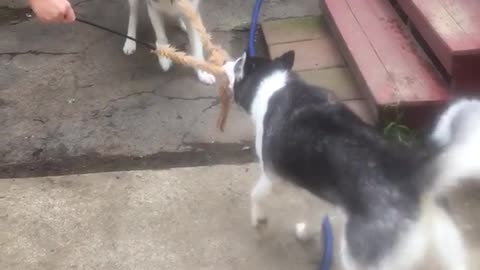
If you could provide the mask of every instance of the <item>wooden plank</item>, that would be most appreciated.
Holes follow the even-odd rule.
[[[445,86],[434,68],[419,52],[418,48],[410,38],[406,30],[401,27],[398,19],[393,9],[387,1],[381,0],[325,0],[324,5],[326,14],[330,19],[339,36],[346,46],[349,58],[357,77],[361,78],[366,86],[370,91],[376,103],[382,106],[400,104],[419,104],[427,102],[443,102],[447,97]]]
[[[302,41],[325,38],[329,38],[329,34],[323,20],[318,16],[313,17],[305,17],[266,21],[261,23],[262,31],[266,41],[269,46],[284,43]]]
[[[409,0],[397,0],[398,4],[402,8],[409,18],[411,23],[413,23],[418,31],[425,40],[436,56],[442,64],[446,71],[451,75],[452,69],[452,58],[450,57],[451,51],[450,47],[442,37],[432,30],[432,25],[430,25],[424,13],[417,7],[413,1]],[[442,28],[449,32],[458,32],[462,31],[461,29],[441,6],[437,6],[436,9],[438,12],[435,20],[438,24],[442,24]]]
[[[375,52],[371,47],[368,39],[363,32],[346,2],[343,0],[334,1],[324,0],[324,11],[333,25],[334,30],[337,34],[337,36],[345,46],[345,50],[349,54],[347,59],[355,77],[365,85],[366,90],[369,90],[369,95],[373,97],[376,104],[385,104],[392,100],[392,94],[390,90],[394,88],[393,84],[389,79],[389,75]],[[374,92],[372,89],[376,89]]]
[[[336,48],[334,42],[330,39],[316,39],[314,40],[302,41],[278,44],[269,46],[270,57],[275,58],[290,50],[295,51],[295,61],[293,69],[295,71],[300,71],[344,66],[345,64],[343,58]]]
[[[453,88],[456,90],[468,90],[480,88],[480,78],[475,70],[480,69],[480,1],[476,0],[395,0],[410,19],[409,20],[420,34],[440,62],[451,78]]]
[[[480,1],[476,0],[439,0],[444,8],[450,15],[455,21],[472,40],[472,42],[478,44],[480,40]]]
[[[441,80],[433,66],[429,64],[406,30],[397,16],[395,12],[388,2],[376,0],[366,0],[362,1],[354,0],[347,0],[349,6],[370,42],[373,48],[381,60],[395,85],[395,93],[401,100],[416,101],[444,98],[439,90],[444,88],[444,84]]]
[[[359,87],[354,83],[354,79],[351,73],[348,68],[344,67],[337,68],[330,68],[313,70],[297,72],[301,78],[314,85],[328,88],[333,91],[338,98],[343,101],[346,100],[351,100],[362,99],[363,97],[362,93],[359,91]]]
[[[462,3],[468,3],[468,0],[458,0],[454,3],[441,0],[398,0],[399,5],[403,8],[422,36],[432,48],[447,70],[451,72],[451,59],[446,59],[454,53],[464,54],[470,51],[475,51],[480,49],[480,38],[476,35],[480,35],[480,27],[467,18],[475,18],[468,10],[467,6],[462,6]],[[474,12],[480,13],[479,6]],[[460,14],[471,14],[465,17]]]

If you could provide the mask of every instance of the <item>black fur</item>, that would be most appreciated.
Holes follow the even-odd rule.
[[[262,156],[265,169],[307,190],[320,197],[343,207],[349,216],[346,235],[349,248],[356,261],[369,265],[381,259],[392,247],[409,221],[415,220],[418,214],[421,194],[430,183],[421,177],[423,169],[428,162],[427,156],[421,151],[387,141],[378,130],[364,123],[342,103],[336,100],[329,90],[307,84],[290,71],[287,85],[271,97],[264,121],[264,128]],[[244,78],[234,83],[234,100],[249,113],[260,82],[269,75],[278,70],[290,70],[293,64],[292,52],[272,61],[262,58],[247,58],[244,67]]]

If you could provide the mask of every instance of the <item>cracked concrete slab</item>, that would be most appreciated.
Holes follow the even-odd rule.
[[[249,214],[249,191],[259,174],[258,165],[253,164],[170,169],[158,171],[147,170],[19,179],[3,179],[0,184],[0,269],[18,270],[83,269],[171,269],[180,270],[187,269],[222,270],[247,269],[303,270],[315,269],[321,255],[321,220],[328,213],[334,229],[334,264],[332,270],[340,270],[339,247],[341,226],[346,221],[339,210],[303,191],[286,185],[276,185],[274,193],[265,204],[269,218],[269,226],[264,235],[258,235],[250,225]],[[480,225],[477,207],[480,200],[478,188],[468,187],[453,194],[451,206],[454,217],[466,240],[470,259],[470,269],[480,269]],[[312,240],[304,243],[295,240],[294,223],[305,220],[314,236]],[[432,260],[422,269],[433,270],[440,268],[431,265],[437,260]]]
[[[133,157],[141,159],[163,153],[190,152],[203,153],[201,160],[221,160],[209,157],[223,153],[231,163],[230,157],[239,156],[238,162],[246,162],[244,150],[251,145],[252,135],[248,117],[237,108],[232,109],[225,133],[218,132],[215,127],[218,111],[217,88],[199,83],[193,71],[177,65],[167,73],[162,72],[154,55],[140,45],[133,56],[125,56],[122,51],[123,39],[106,32],[82,24],[58,25],[41,24],[21,14],[26,10],[1,8],[3,13],[13,15],[0,23],[2,38],[0,42],[0,113],[0,137],[9,139],[0,142],[0,177],[56,174],[54,169],[79,161],[86,166],[94,165],[96,159],[103,158],[111,162],[113,157],[117,157],[122,165]],[[234,55],[239,55],[246,45],[246,32],[231,29],[243,29],[247,24],[254,1],[217,1],[203,1],[201,8],[208,28],[213,30],[214,40]],[[128,8],[127,0],[78,0],[72,2],[78,16],[122,32],[126,31]],[[318,13],[317,1],[308,0],[300,6],[294,1],[265,1],[262,19]],[[154,37],[145,7],[141,7],[138,38],[153,43]],[[174,26],[170,26],[168,32],[172,44],[182,49],[188,49],[187,37]],[[188,159],[183,156],[177,162],[184,164],[183,160]],[[102,170],[97,165],[92,171]],[[58,174],[69,173],[64,170]]]
[[[206,269],[313,269],[319,253],[318,246],[303,246],[294,239],[293,226],[298,219],[308,216],[308,220],[315,220],[312,226],[318,226],[325,211],[325,204],[298,190],[282,189],[268,205],[272,212],[270,231],[263,239],[257,237],[249,222],[249,189],[258,175],[258,166],[251,164],[228,166],[215,166],[155,171],[131,171],[56,177],[13,179],[5,179],[0,182],[0,201],[4,207],[0,208],[0,268],[13,270],[82,269]]]

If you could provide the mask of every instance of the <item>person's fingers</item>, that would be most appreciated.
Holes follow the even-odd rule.
[[[72,7],[70,6],[69,6],[66,11],[64,15],[64,21],[70,23],[70,22],[74,22],[76,18],[75,13]]]

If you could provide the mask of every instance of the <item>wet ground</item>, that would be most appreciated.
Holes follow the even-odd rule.
[[[232,110],[225,133],[220,133],[215,126],[218,113],[217,91],[215,87],[202,85],[191,70],[177,65],[166,74],[161,71],[156,59],[148,50],[138,46],[136,54],[129,56],[124,55],[122,51],[124,39],[80,23],[68,25],[45,25],[32,20],[26,10],[1,7],[0,12],[0,69],[0,138],[5,138],[0,141],[0,177],[52,175],[132,168],[159,168],[229,163],[241,163],[254,160],[248,149],[252,140],[250,124],[246,117],[237,107]],[[219,1],[205,1],[201,6],[205,21],[215,40],[235,57],[245,49],[248,24],[253,1]],[[78,17],[86,19],[122,32],[126,31],[128,12],[127,0],[88,0],[84,1],[72,1]],[[261,19],[267,19],[320,14],[317,1],[308,0],[299,5],[294,1],[265,1]],[[146,9],[142,6],[138,38],[153,43],[153,32],[146,15]],[[169,26],[169,35],[172,45],[182,49],[189,49],[186,35],[174,26]],[[265,52],[259,38],[259,53]]]

